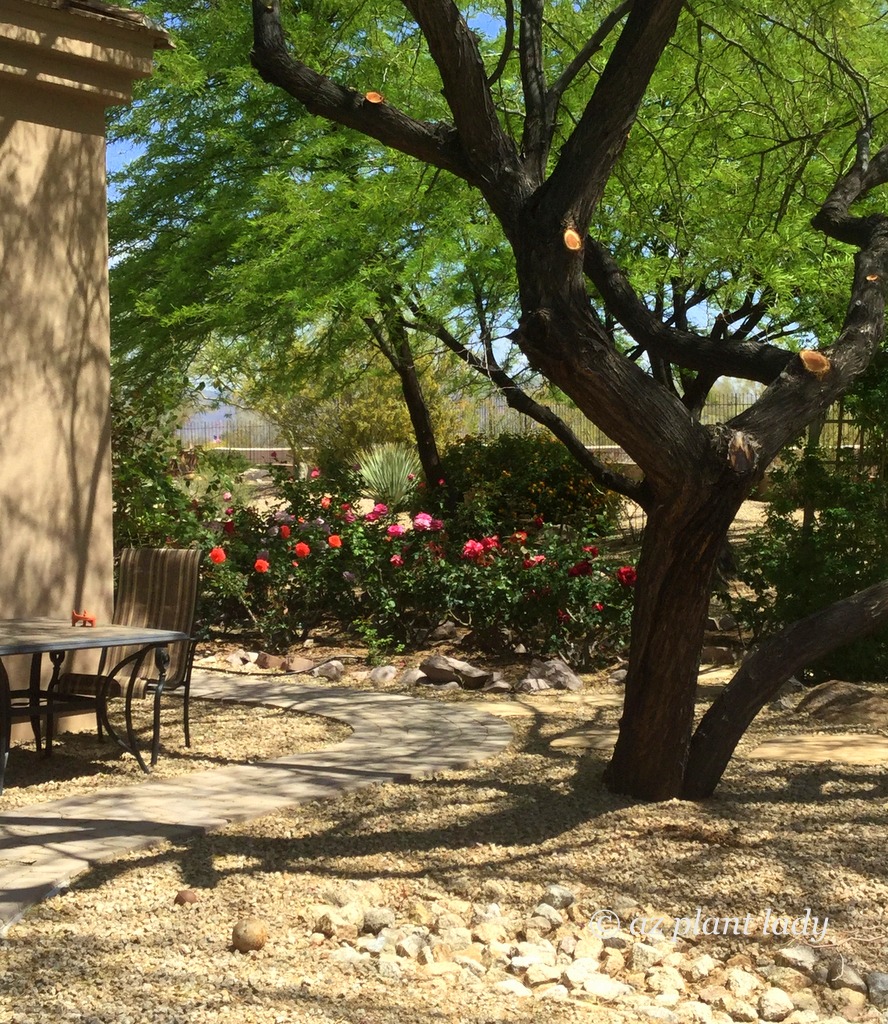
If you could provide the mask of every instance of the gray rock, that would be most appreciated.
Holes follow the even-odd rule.
[[[514,685],[514,691],[517,693],[532,693],[544,691],[552,688],[548,682],[544,678],[525,677]]]
[[[402,965],[396,960],[383,959],[381,957],[377,962],[377,969],[380,977],[391,980],[397,980],[402,978],[404,973]]]
[[[827,975],[827,981],[830,987],[836,990],[845,988],[866,995],[868,991],[867,984],[861,975],[849,964],[842,958],[838,958],[830,963]]]
[[[377,934],[385,928],[392,928],[395,924],[395,915],[391,909],[384,907],[369,907],[364,910],[363,931],[367,933]]]
[[[765,990],[760,996],[758,1002],[758,1012],[761,1019],[768,1022],[781,1022],[795,1009],[794,1005],[788,994],[781,989],[772,987]]]
[[[634,971],[645,971],[659,964],[662,960],[662,954],[654,947],[646,943],[638,942],[631,947],[629,958],[629,966]]]
[[[545,680],[552,688],[576,691],[584,689],[582,681],[570,668],[566,663],[558,659],[552,659],[545,661],[533,659],[527,674],[528,678],[537,678]]]
[[[544,895],[541,900],[541,903],[547,904],[557,910],[565,909],[576,901],[576,897],[572,890],[560,884],[553,884],[548,886]]]
[[[508,681],[496,675],[491,681],[482,687],[482,692],[493,693],[508,693],[512,692],[512,684]]]
[[[451,621],[446,621],[433,629],[429,635],[429,640],[434,641],[448,640],[455,639],[458,635],[458,627]]]
[[[717,625],[719,629],[724,632],[729,632],[737,629],[738,625],[736,618],[728,612],[718,618]]]
[[[398,669],[392,665],[376,666],[370,673],[369,678],[370,682],[377,685],[390,682],[396,677]]]
[[[866,977],[869,998],[873,1005],[881,1009],[888,1009],[888,973],[876,971],[867,974]]]
[[[546,902],[542,902],[533,909],[533,916],[544,918],[556,929],[564,923],[562,915],[552,906]]]
[[[620,684],[624,683],[628,674],[628,669],[616,669],[608,678],[608,682],[614,684]]]
[[[405,686],[416,685],[431,682],[419,668],[406,668],[402,673],[399,680],[400,684]]]
[[[344,672],[344,666],[342,662],[334,659],[323,663],[315,667],[310,673],[314,677],[324,678],[330,681],[336,682],[340,680]]]
[[[425,675],[434,681],[444,683],[454,681],[460,684],[464,689],[480,689],[492,679],[492,673],[457,659],[441,655],[432,655],[421,662],[419,667]]]

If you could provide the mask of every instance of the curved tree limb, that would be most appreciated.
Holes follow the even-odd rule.
[[[599,241],[586,237],[584,252],[584,271],[599,291],[606,304],[633,339],[651,353],[684,368],[770,383],[783,371],[793,355],[778,347],[747,340],[736,341],[707,337],[668,326],[651,311],[633,289],[626,276],[605,247]]]
[[[623,0],[605,19],[548,90],[547,100],[550,131],[554,129],[558,106],[564,93],[579,72],[602,47],[605,40],[615,27],[632,9],[635,0]]]
[[[562,149],[559,159],[548,180],[539,191],[540,206],[546,220],[553,226],[571,219],[583,235],[625,143],[650,80],[666,46],[674,33],[685,0],[635,0],[609,60],[577,125]]]
[[[888,623],[888,581],[883,581],[852,596],[838,601],[782,630],[752,653],[703,716],[693,736],[685,776],[684,797],[691,799],[702,799],[712,794],[742,735],[761,709],[793,674],[840,646],[868,635]]]
[[[500,124],[476,39],[452,0],[403,0],[404,5],[414,17],[424,36],[441,78],[444,96],[452,113],[466,159],[474,174],[474,181],[500,216],[505,216],[505,196],[513,193],[515,181],[522,177],[519,157],[515,146]]]

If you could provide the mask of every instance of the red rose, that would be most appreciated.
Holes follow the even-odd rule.
[[[233,534],[235,529],[235,525],[233,520],[227,520],[223,525],[223,531],[230,535]]]
[[[310,552],[310,546],[303,542],[298,542],[293,549],[298,558],[305,558],[309,556]]]
[[[291,528],[287,525],[282,525],[280,528],[280,536],[285,539],[289,538],[291,534]]]
[[[637,580],[637,573],[634,567],[628,566],[622,566],[616,572],[616,576],[621,585],[626,586],[633,586]]]
[[[331,534],[327,540],[328,545],[333,548],[341,548],[342,544],[341,536],[335,534]]]
[[[209,553],[209,557],[212,562],[216,564],[220,564],[226,561],[226,552],[220,547],[214,547]]]
[[[260,573],[265,573],[269,571],[270,565],[268,561],[264,559],[258,558],[254,564],[254,570]]]

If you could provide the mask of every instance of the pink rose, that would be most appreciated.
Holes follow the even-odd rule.
[[[394,567],[399,567],[403,566],[404,562],[403,557],[399,554],[395,554],[390,558],[390,562]]]
[[[396,523],[391,525],[387,529],[388,536],[394,538],[403,536],[406,531],[402,525]]]

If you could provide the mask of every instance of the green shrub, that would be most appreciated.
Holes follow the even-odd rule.
[[[740,556],[740,578],[754,595],[734,602],[736,610],[756,640],[835,601],[888,577],[888,532],[887,528],[888,488],[883,480],[855,479],[829,468],[816,453],[788,459],[783,468],[774,472],[765,526],[751,535]],[[888,629],[839,649],[809,668],[807,674],[813,681],[834,676],[850,680],[883,679],[888,671]],[[802,522],[801,504],[808,506],[807,522]]]
[[[447,489],[451,495],[459,495],[458,525],[467,532],[513,532],[536,521],[592,529],[600,536],[612,532],[621,506],[619,496],[599,488],[559,441],[542,431],[524,434],[504,433],[494,437],[467,437],[447,448],[442,459]]]

